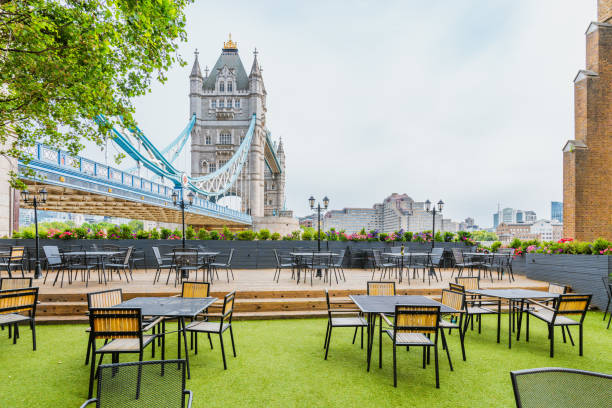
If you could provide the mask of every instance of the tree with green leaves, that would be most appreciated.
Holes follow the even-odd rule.
[[[186,40],[184,8],[193,0],[0,0],[0,145],[4,146],[0,153],[27,162],[30,148],[38,141],[77,154],[83,149],[82,140],[90,140],[103,147],[111,126],[123,122],[122,126],[131,127],[135,126],[133,99],[147,93],[153,80],[166,81],[165,72],[174,64],[185,64],[178,54],[178,42]],[[13,172],[10,180],[14,187],[24,187]],[[98,123],[93,119],[100,114],[106,115],[107,123]]]

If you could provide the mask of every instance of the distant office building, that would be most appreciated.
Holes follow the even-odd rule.
[[[563,221],[563,202],[553,201],[551,203],[551,220],[555,220],[562,224]]]
[[[521,210],[517,210],[515,214],[515,218],[517,223],[521,223],[525,222],[525,212]]]
[[[307,216],[299,218],[299,225],[302,227],[312,228],[317,226],[317,215],[312,214]]]
[[[523,222],[530,223],[534,222],[537,220],[537,216],[535,212],[536,211],[525,211],[525,221]]]
[[[534,223],[537,219],[536,213],[533,211],[524,211],[519,209],[509,208],[504,208],[493,215],[493,224],[495,229],[502,223],[510,224],[527,223]]]
[[[546,220],[542,219],[537,221],[531,225],[531,233],[540,236],[537,238],[541,241],[557,241],[562,238],[563,230],[563,224],[558,222],[555,220]]]
[[[539,239],[539,235],[531,232],[531,224],[523,223],[500,223],[496,229],[496,233],[499,239],[502,243],[506,244],[512,241],[513,239],[518,238],[522,240]]]
[[[496,229],[500,223],[499,216],[501,215],[498,213],[494,213],[493,216],[493,228]]]
[[[466,231],[470,232],[479,230],[479,226],[475,224],[475,222],[473,218],[469,217],[462,222],[458,223],[459,232],[460,231]]]
[[[415,201],[406,194],[393,193],[381,202],[376,204],[371,208],[345,208],[341,210],[331,210],[326,213],[324,227],[326,231],[333,227],[338,231],[343,230],[347,233],[357,233],[364,227],[366,231],[375,230],[388,233],[401,230],[415,232],[420,232],[433,229],[433,216],[425,210],[425,203]],[[436,214],[436,231],[456,231],[457,225],[451,221],[442,219],[442,214]]]

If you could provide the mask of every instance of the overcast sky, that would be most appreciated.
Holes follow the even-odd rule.
[[[165,146],[185,125],[189,115],[188,78],[196,47],[202,67],[213,66],[230,31],[248,74],[251,65],[253,48],[257,46],[268,97],[268,126],[274,138],[283,137],[287,159],[287,207],[300,216],[308,213],[307,198],[329,196],[332,208],[371,206],[393,192],[407,193],[417,201],[442,199],[447,204],[443,216],[458,220],[472,215],[482,227],[490,227],[497,205],[537,211],[539,217],[550,218],[550,200],[562,200],[562,145],[574,136],[573,77],[585,64],[585,29],[596,16],[596,0],[362,1],[265,1],[197,2],[187,9],[188,42],[181,46],[181,53],[189,65],[172,69],[166,84],[153,86],[151,93],[136,102],[138,123],[158,146]]]

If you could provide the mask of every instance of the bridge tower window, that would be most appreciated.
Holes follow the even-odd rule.
[[[232,140],[231,133],[228,131],[222,131],[220,135],[220,144],[224,144],[227,145],[232,144]]]
[[[225,92],[225,85],[224,81],[220,81],[219,84],[219,91],[221,92]]]
[[[205,143],[206,145],[210,145],[211,143],[211,137],[210,135],[206,135],[205,138]]]
[[[219,108],[224,108],[224,100],[222,99],[220,100],[219,101]]]
[[[209,163],[208,167],[209,171],[209,173],[212,173],[216,171],[217,167],[216,168],[216,163]]]
[[[217,101],[216,100],[212,100],[211,103],[211,107],[212,109],[216,109],[217,105]]]
[[[227,86],[227,90],[228,92],[232,92],[233,90],[233,83],[232,81],[228,81]]]
[[[240,100],[238,99],[236,99],[234,103],[235,108],[240,108]]]

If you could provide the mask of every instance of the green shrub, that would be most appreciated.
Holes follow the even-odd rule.
[[[198,235],[197,235],[199,240],[207,240],[211,239],[210,236],[209,232],[204,228],[200,228],[198,231]]]
[[[220,233],[217,231],[211,231],[210,234],[210,239],[213,240],[220,240],[221,238]]]
[[[389,236],[389,234],[385,233],[380,233],[378,236],[378,240],[382,242],[386,242]]]
[[[74,231],[78,239],[85,239],[87,238],[89,233],[87,229],[82,227],[76,227]]]
[[[107,229],[107,238],[110,239],[120,239],[120,231],[118,226],[113,226]]]
[[[181,230],[178,229],[180,228],[176,228],[172,233],[172,235],[174,235],[182,239],[183,235]]]
[[[48,230],[44,229],[40,229],[42,230],[39,230],[39,235],[40,239],[47,239],[48,237]]]
[[[136,233],[136,238],[140,240],[147,239],[149,239],[151,234],[152,233],[142,230],[138,230]]]
[[[275,232],[271,234],[271,240],[279,240],[280,238],[280,233],[276,232]]]
[[[193,226],[189,225],[186,229],[185,235],[186,233],[186,239],[191,240],[195,239],[196,234],[194,229]]]
[[[35,237],[35,232],[28,228],[29,229],[24,229],[21,234],[21,238],[24,239],[34,239]]]
[[[150,239],[160,239],[160,234],[156,227],[154,229],[150,231]]]
[[[12,238],[16,239],[20,239],[21,237],[21,233],[19,231],[15,230],[14,230],[12,234]]]
[[[328,240],[331,241],[337,241],[338,239],[338,234],[335,229],[336,228],[331,228],[327,233],[326,235]]]
[[[521,248],[521,240],[518,238],[514,238],[511,242],[509,246],[511,248],[518,249],[516,248]]]
[[[409,232],[405,232],[404,235],[405,240],[409,242],[412,241],[413,237],[413,233],[408,231]]]
[[[576,253],[579,254],[583,254],[587,255],[592,254],[592,245],[588,242],[577,242],[575,243]]]
[[[599,238],[592,242],[592,250],[594,254],[599,254],[601,250],[602,251],[610,247],[612,247],[612,242],[608,241],[603,238]]]
[[[226,225],[225,227],[224,225],[222,234],[224,240],[234,240],[234,235],[231,231]]]
[[[267,240],[269,239],[271,234],[269,230],[267,229],[262,229],[258,232],[257,237],[260,240]]]
[[[250,230],[245,230],[238,232],[237,237],[238,240],[246,241],[250,241],[254,240],[257,234],[254,231]]]
[[[120,227],[120,238],[123,239],[131,239],[133,238],[132,231],[129,225],[125,224],[122,224]]]
[[[502,243],[499,241],[495,241],[491,246],[492,253],[493,252],[497,252],[500,247],[501,247]]]
[[[313,239],[313,232],[307,228],[302,232],[301,237],[301,239],[307,241],[309,241]]]
[[[452,232],[447,231],[447,232],[444,233],[444,242],[452,242],[454,240],[455,236],[456,235]]]
[[[168,239],[172,232],[170,229],[166,228],[162,228],[161,231],[161,235],[160,233],[161,239]]]
[[[294,240],[300,240],[301,233],[302,232],[298,230],[291,232],[291,239]],[[321,234],[322,238],[324,236],[323,233]]]
[[[437,242],[444,242],[444,239],[442,233],[439,231],[437,231],[434,237],[434,240]]]

